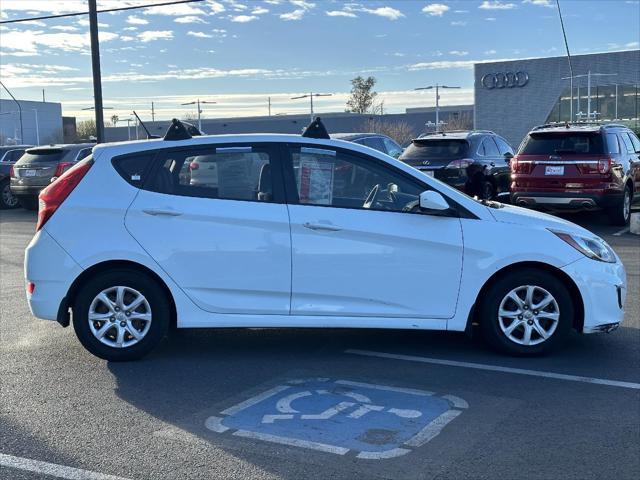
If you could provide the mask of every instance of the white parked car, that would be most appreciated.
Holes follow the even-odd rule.
[[[584,333],[614,330],[623,319],[626,281],[624,265],[603,239],[570,222],[526,209],[475,200],[383,153],[346,141],[301,136],[266,134],[207,136],[179,140],[159,139],[96,146],[92,155],[73,167],[42,192],[36,235],[27,248],[25,262],[28,301],[34,316],[68,325],[71,317],[79,340],[93,354],[112,361],[138,359],[158,344],[173,324],[179,328],[242,327],[383,328],[464,331],[477,322],[491,345],[514,355],[543,353],[559,345],[573,328]],[[192,166],[195,158],[215,167],[215,175],[201,176]]]

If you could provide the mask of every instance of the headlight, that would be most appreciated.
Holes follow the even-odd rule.
[[[616,257],[614,252],[605,241],[597,237],[587,237],[575,234],[552,230],[549,230],[555,235],[580,252],[591,259],[609,263],[616,263]]]

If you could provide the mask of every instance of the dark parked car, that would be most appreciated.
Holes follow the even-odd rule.
[[[76,163],[91,154],[92,148],[96,145],[92,143],[84,143],[82,144],[54,145],[36,147],[27,149],[22,157],[13,165],[10,187],[11,191],[18,199],[19,204],[24,208],[34,210],[38,209],[38,196],[41,190],[50,184],[52,180],[58,177]]]
[[[501,194],[509,194],[510,174],[509,163],[513,155],[513,150],[506,140],[490,131],[456,131],[425,134],[413,140],[398,159],[470,195],[485,199],[492,199]]]
[[[640,200],[640,140],[630,129],[622,125],[608,124],[581,124],[544,125],[533,129],[523,141],[517,154],[511,162],[512,174],[511,197],[513,203],[518,205],[553,210],[579,210],[604,209],[608,212],[612,224],[625,225],[629,222],[632,202]]]
[[[332,139],[336,139],[348,141],[370,147],[395,158],[398,158],[403,153],[403,148],[392,139],[385,135],[373,133],[338,133],[329,135]]]
[[[10,179],[11,169],[14,164],[23,154],[26,149],[32,147],[29,145],[13,145],[9,146],[0,146],[0,209],[10,209],[18,207],[18,199],[11,193],[10,186]]]

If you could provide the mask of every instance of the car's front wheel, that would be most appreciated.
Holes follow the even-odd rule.
[[[111,361],[127,361],[139,359],[151,351],[165,336],[169,326],[171,307],[164,291],[153,278],[137,270],[120,269],[99,274],[84,284],[77,293],[73,308],[73,322],[76,335],[84,347],[96,356]]]
[[[508,273],[496,281],[488,288],[479,305],[479,318],[484,336],[489,344],[503,352],[515,355],[530,355],[546,353],[563,343],[570,331],[574,318],[574,310],[570,293],[562,282],[552,274],[543,270],[527,268]]]

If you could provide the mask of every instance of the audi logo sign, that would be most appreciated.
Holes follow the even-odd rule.
[[[487,89],[497,89],[523,87],[528,84],[529,78],[528,73],[521,71],[515,72],[505,72],[485,74],[481,79],[482,86]]]

